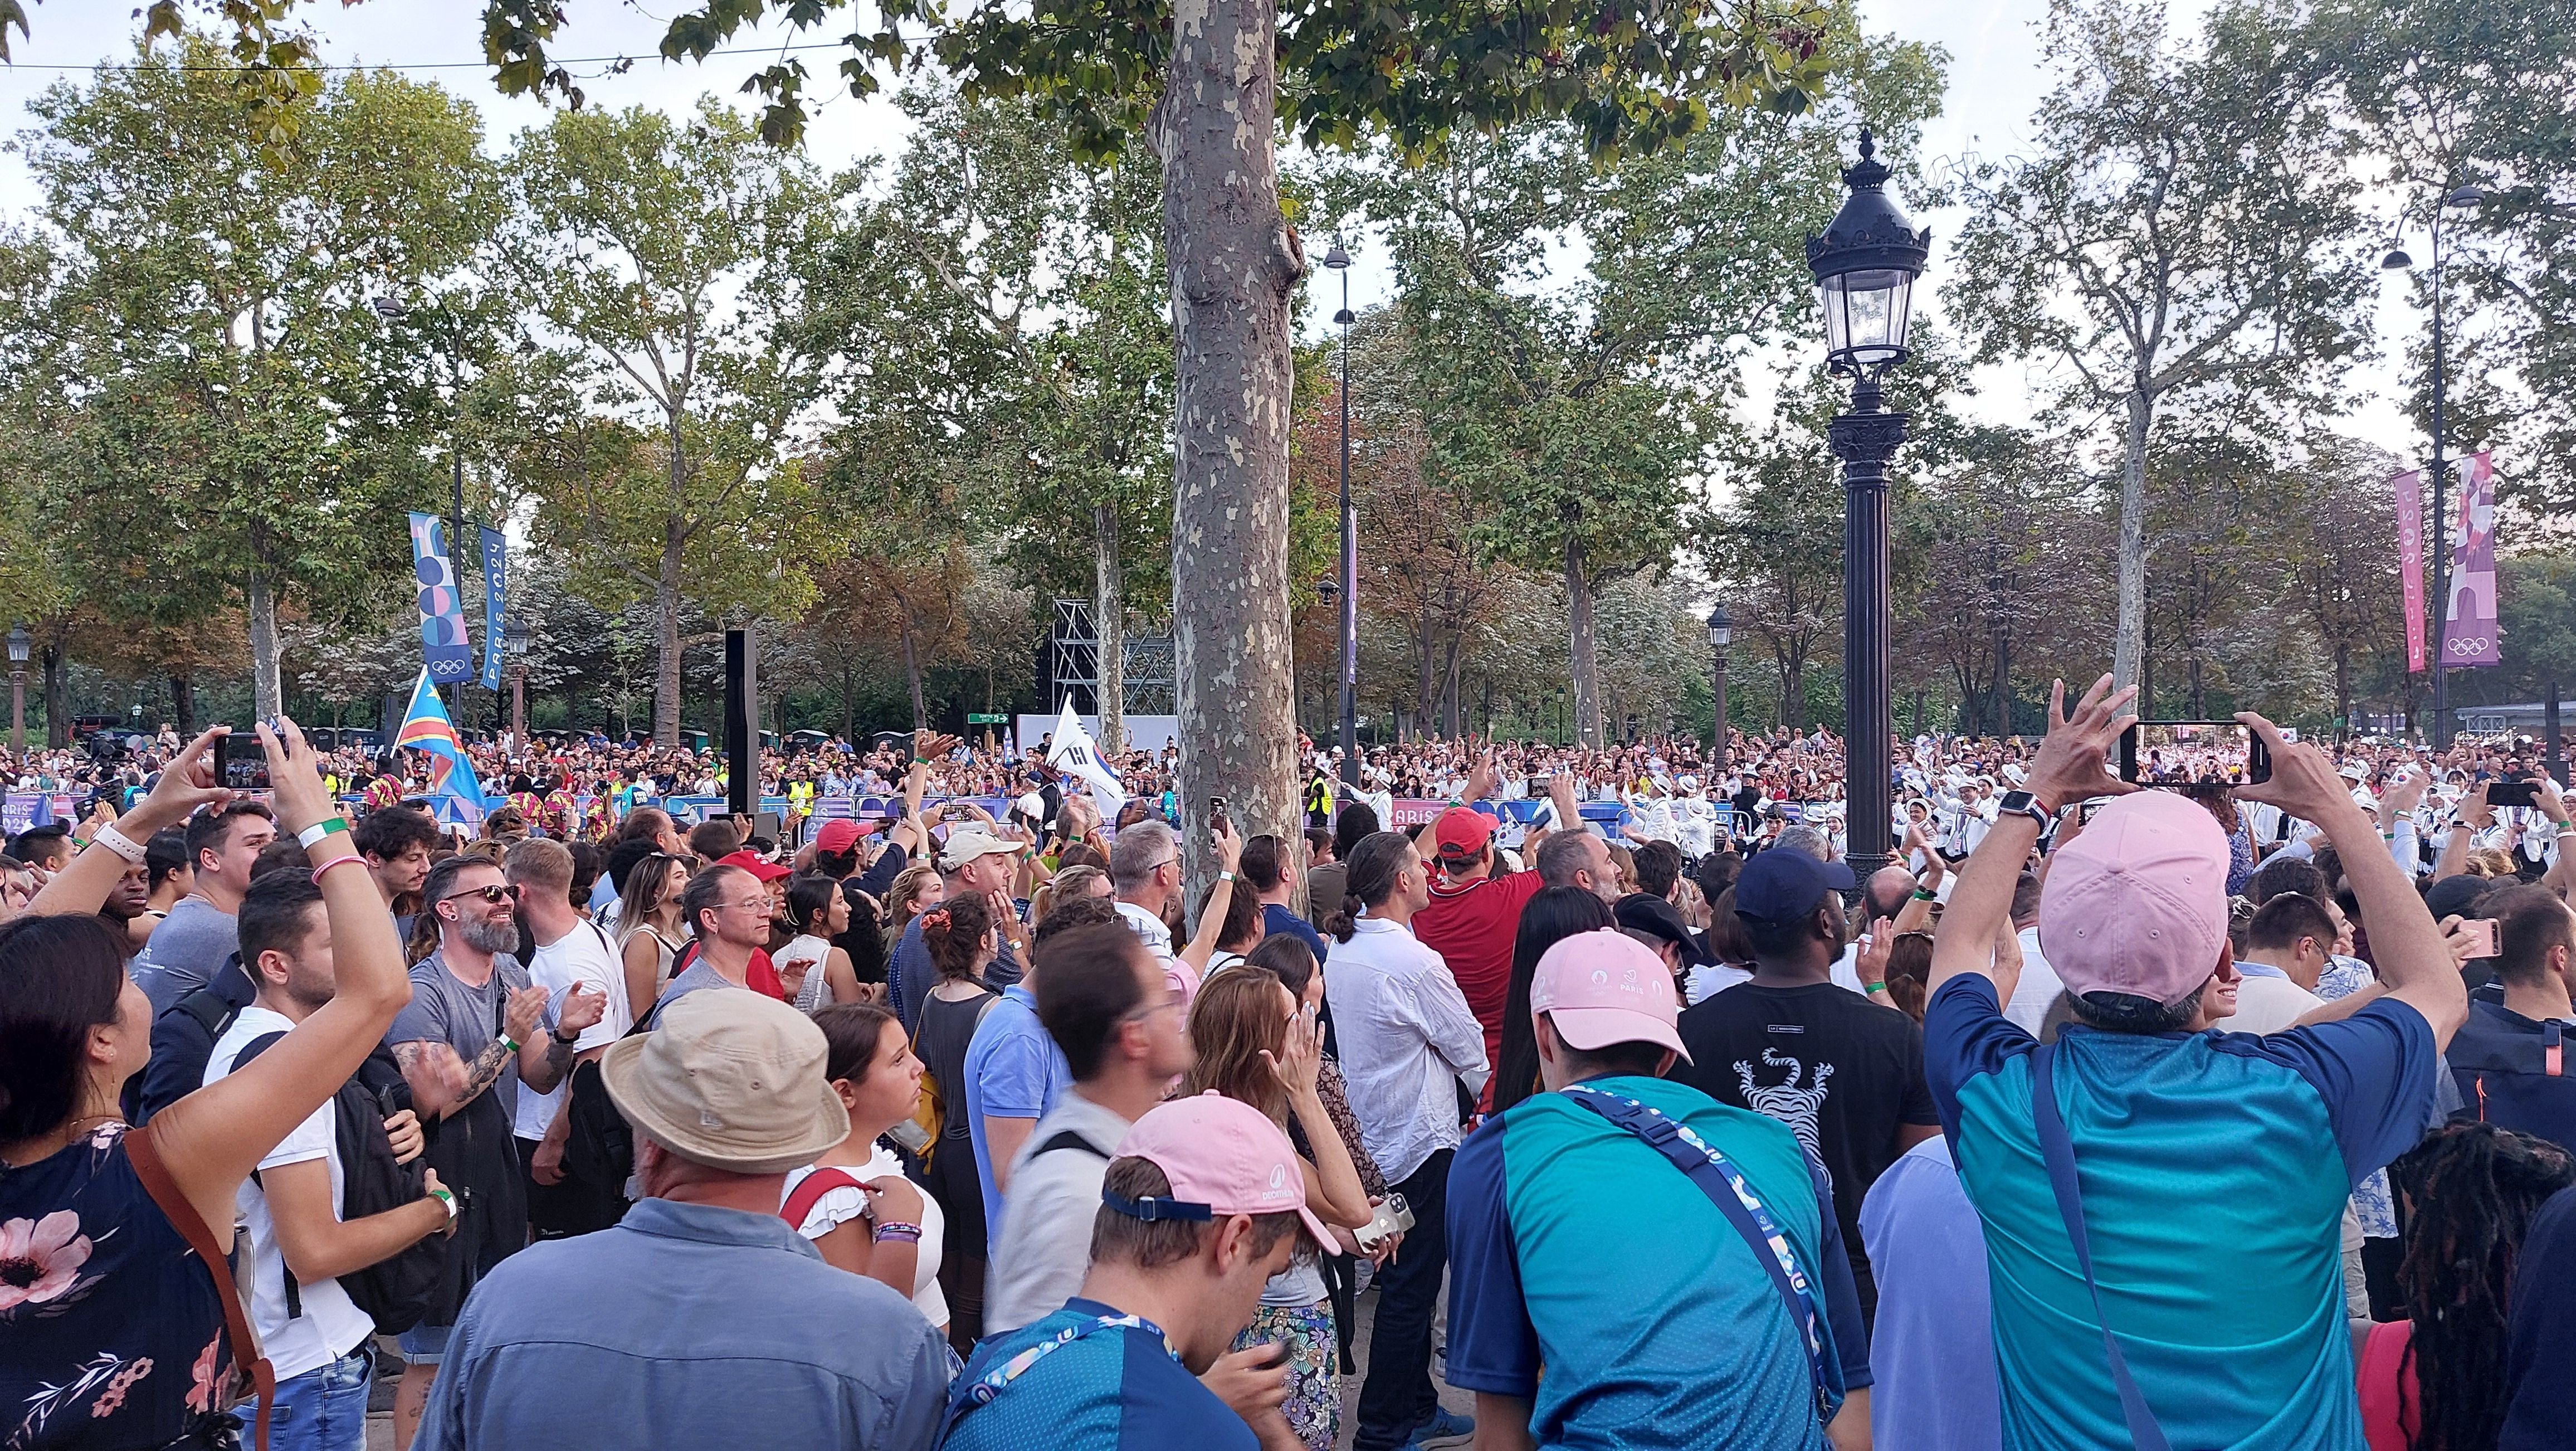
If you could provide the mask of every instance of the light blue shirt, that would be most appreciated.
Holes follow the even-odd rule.
[[[1002,1222],[1004,1197],[997,1187],[984,1125],[987,1116],[1036,1120],[1052,1109],[1073,1082],[1067,1059],[1037,1017],[1033,993],[1023,984],[1013,983],[977,1027],[964,1059],[965,1101],[984,1208],[988,1242]]]
[[[921,1451],[932,1444],[944,1404],[951,1360],[944,1342],[908,1300],[872,1280],[830,1267],[808,1241],[776,1215],[645,1198],[609,1231],[531,1245],[502,1262],[477,1285],[457,1321],[419,1433],[421,1451],[491,1448],[757,1447],[762,1451]]]
[[[1947,1140],[1936,1136],[1901,1155],[1868,1190],[1858,1221],[1880,1295],[1870,1345],[1872,1444],[1882,1451],[1999,1451],[2001,1444],[2000,1398],[1992,1334],[1987,1259],[1981,1224],[1959,1181]]]

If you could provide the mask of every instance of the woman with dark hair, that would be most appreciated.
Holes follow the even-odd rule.
[[[793,1005],[810,1014],[831,1003],[857,1003],[871,1000],[855,978],[850,958],[832,939],[848,929],[851,909],[838,880],[820,873],[805,873],[788,882],[786,912],[792,935],[772,956],[783,982],[794,980]]]
[[[1213,908],[1221,908],[1222,915],[1205,971],[1209,975],[1244,964],[1247,954],[1264,939],[1264,913],[1256,892],[1221,879],[1201,898],[1200,911],[1203,916]],[[1222,894],[1222,904],[1214,900]]]
[[[1933,935],[1930,931],[1916,930],[1898,934],[1890,949],[1885,968],[1886,992],[1893,1004],[1919,1024],[1924,1020],[1928,997],[1928,977],[1932,960]]]
[[[1612,927],[1612,909],[1586,887],[1545,887],[1533,895],[1523,909],[1516,933],[1490,1111],[1496,1115],[1541,1090],[1539,1059],[1530,1005],[1531,987],[1538,959],[1556,942],[1578,933]]]
[[[871,1003],[833,1003],[813,1015],[827,1042],[826,1080],[848,1110],[851,1131],[841,1145],[820,1155],[812,1166],[790,1171],[782,1185],[782,1214],[833,1266],[873,1279],[906,1296],[944,1336],[950,1315],[937,1281],[945,1228],[941,1206],[906,1179],[898,1157],[878,1139],[914,1115],[923,1069],[891,1012]]]
[[[1374,1214],[1354,1163],[1320,1095],[1321,1029],[1317,1013],[1269,972],[1235,970],[1207,979],[1192,1002],[1188,1026],[1196,1060],[1175,1093],[1182,1098],[1212,1091],[1258,1109],[1284,1129],[1295,1126],[1306,1203],[1329,1225],[1345,1230],[1366,1226]],[[1331,1451],[1336,1444],[1341,1398],[1332,1301],[1320,1269],[1312,1260],[1292,1265],[1266,1283],[1255,1316],[1232,1344],[1236,1351],[1276,1342],[1287,1349],[1287,1398],[1281,1409],[1290,1427],[1311,1451]]]
[[[238,1189],[263,1156],[331,1099],[377,1044],[411,994],[387,912],[321,782],[314,752],[283,719],[276,734],[261,726],[280,826],[291,833],[323,828],[308,848],[323,894],[335,965],[335,994],[251,1063],[164,1108],[145,1129],[128,1129],[117,1108],[124,1085],[150,1056],[149,1003],[125,974],[120,946],[95,914],[151,833],[231,800],[208,756],[222,727],[195,738],[165,769],[153,792],[56,875],[21,918],[0,927],[0,1221],[10,1227],[0,1242],[0,1404],[9,1407],[11,1447],[151,1448],[227,1444],[244,1396],[242,1346],[227,1325],[241,1316],[226,1263]]]
[[[2408,1319],[2384,1323],[2353,1322],[2358,1391],[2365,1435],[2372,1451],[2487,1451],[2497,1445],[2506,1412],[2508,1299],[2522,1245],[2534,1215],[2553,1194],[2576,1183],[2576,1159],[2556,1144],[2479,1121],[2440,1127],[2389,1166],[2392,1182],[2407,1209],[2398,1282]]]
[[[922,940],[939,979],[927,992],[911,1043],[940,1107],[940,1135],[922,1150],[922,1180],[946,1211],[940,1281],[951,1315],[951,1343],[967,1354],[980,1337],[988,1231],[966,1097],[965,1057],[979,1023],[1001,996],[983,981],[983,972],[998,950],[987,897],[969,891],[922,913]]]

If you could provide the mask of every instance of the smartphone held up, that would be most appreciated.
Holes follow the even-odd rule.
[[[2132,724],[2119,740],[2119,779],[2147,787],[2234,786],[2264,782],[2271,777],[2271,760],[2263,740],[2237,721],[2142,721]]]

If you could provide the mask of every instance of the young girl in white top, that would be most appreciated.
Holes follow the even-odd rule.
[[[867,996],[856,981],[849,955],[831,940],[849,929],[850,907],[839,881],[825,874],[805,873],[791,879],[787,890],[788,919],[798,934],[771,955],[783,982],[795,982],[793,1005],[810,1014],[832,1003],[865,1001]]]
[[[631,1010],[638,1019],[648,1013],[671,978],[678,954],[686,944],[688,933],[681,908],[681,896],[691,875],[684,861],[676,856],[658,853],[638,860],[629,872],[618,908],[619,947]]]
[[[790,1171],[783,1184],[782,1214],[803,1205],[791,1219],[829,1264],[876,1280],[906,1295],[944,1336],[950,1313],[937,1281],[945,1221],[940,1205],[906,1178],[895,1155],[876,1139],[913,1115],[923,1069],[892,1013],[873,1004],[826,1005],[813,1018],[827,1040],[826,1078],[849,1112],[850,1134],[840,1146],[823,1154],[814,1166]],[[808,1177],[825,1172],[849,1181],[815,1194],[798,1194]]]

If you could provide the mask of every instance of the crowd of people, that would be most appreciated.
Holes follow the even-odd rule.
[[[1351,770],[1309,741],[1305,820],[1237,823],[1165,804],[1170,760],[1120,758],[1132,799],[1106,808],[1027,757],[936,738],[765,755],[763,790],[794,803],[777,826],[669,808],[722,787],[705,757],[595,742],[529,744],[487,762],[507,798],[471,835],[443,828],[387,764],[264,724],[267,790],[224,790],[211,733],[105,757],[15,761],[21,788],[84,794],[73,820],[18,832],[0,872],[0,1446],[361,1448],[372,1384],[392,1379],[395,1446],[1238,1447],[2091,1447],[2528,1448],[2576,1444],[2576,1096],[2560,1069],[2575,933],[2576,825],[2529,743],[2313,745],[2248,716],[2268,777],[2219,744],[2176,745],[2165,790],[2117,774],[2129,696],[2104,681],[2052,713],[2041,741],[1901,741],[1885,839],[1851,842],[1840,743],[1822,730],[1610,748],[1430,741],[1373,749]],[[1185,834],[1204,835],[1214,879],[1184,879]],[[832,794],[885,799],[876,817],[812,810]],[[1424,823],[1396,830],[1395,801],[1440,802]]]

